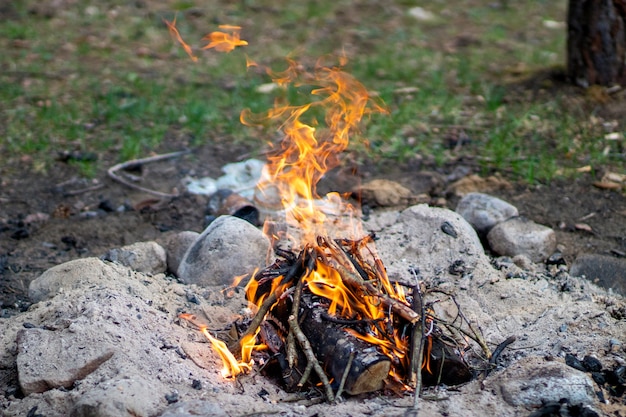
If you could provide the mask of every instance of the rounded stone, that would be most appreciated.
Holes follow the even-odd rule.
[[[163,246],[165,248],[167,261],[167,270],[171,273],[176,274],[179,266],[186,252],[201,234],[193,231],[183,231],[181,232],[171,234],[164,239]]]
[[[501,394],[506,402],[514,406],[537,407],[546,402],[552,401],[557,402],[564,397],[574,404],[594,405],[596,401],[593,382],[588,375],[557,361],[547,361],[541,358],[532,356],[519,360],[494,378],[495,385],[499,386]]]
[[[514,217],[493,227],[487,236],[488,243],[493,251],[498,255],[514,257],[518,255],[525,255],[534,262],[544,262],[556,249],[556,234],[551,228],[536,223],[528,219],[521,217]]]
[[[455,279],[471,274],[475,269],[491,268],[480,241],[475,231],[468,222],[457,213],[451,210],[423,205],[415,205],[386,220],[389,225],[383,228],[377,235],[376,245],[380,256],[386,266],[389,276],[396,280],[407,283],[413,279],[406,271],[413,271],[421,279],[434,278],[438,280]]]
[[[465,195],[459,202],[455,211],[461,215],[464,219],[470,223],[479,234],[484,236],[497,224],[502,222],[510,218],[518,216],[518,209],[509,203],[496,197],[482,193],[473,192]]]
[[[120,248],[116,248],[108,251],[102,258],[104,260],[117,263],[139,272],[150,274],[156,274],[166,272],[166,250],[160,245],[152,240],[145,242],[137,242]]]
[[[605,255],[593,254],[582,254],[575,259],[570,268],[570,275],[575,276],[583,276],[590,281],[604,288],[612,290],[622,295],[626,296],[626,260]]]
[[[270,245],[269,239],[257,228],[245,220],[232,216],[220,216],[208,226],[186,252],[178,268],[178,276],[184,283],[204,286],[223,285],[228,285],[232,283],[234,278],[243,275],[250,275],[255,269],[265,267]]]
[[[34,302],[38,302],[52,298],[61,293],[85,289],[93,286],[115,288],[121,285],[127,287],[132,293],[149,298],[149,290],[136,279],[129,275],[126,268],[119,265],[105,262],[97,258],[92,257],[73,260],[53,267],[47,270],[29,284],[29,298]]]

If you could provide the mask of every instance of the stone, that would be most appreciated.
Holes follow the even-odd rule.
[[[220,417],[227,414],[221,406],[216,402],[201,400],[180,402],[167,407],[160,417],[192,417],[196,416],[211,417]]]
[[[192,231],[183,231],[168,235],[164,240],[162,244],[166,251],[167,269],[172,274],[177,275],[178,268],[186,252],[197,239],[200,235],[199,233]]]
[[[575,276],[582,276],[600,286],[607,289],[611,289],[617,293],[626,296],[626,259],[596,254],[582,254],[575,259],[570,268],[570,275]]]
[[[547,402],[557,402],[562,399],[566,399],[572,404],[592,405],[596,403],[596,398],[593,381],[587,374],[570,367],[561,362],[550,361],[534,356],[521,359],[511,365],[501,373],[497,375],[491,383],[498,387],[505,401],[513,406],[538,407]]]
[[[525,255],[536,263],[545,261],[556,249],[556,234],[551,228],[536,223],[523,217],[514,217],[493,227],[487,235],[487,240],[492,250],[498,255],[514,257],[518,255]]]
[[[185,283],[203,286],[224,285],[231,285],[235,276],[250,275],[256,268],[264,268],[266,264],[266,259],[270,249],[270,243],[266,236],[258,229],[245,220],[232,216],[220,216],[207,227],[185,254],[178,268],[178,277]],[[245,280],[240,284],[245,286]]]
[[[353,194],[364,204],[374,207],[378,206],[385,207],[415,204],[415,198],[411,190],[396,182],[384,179],[376,179],[362,185],[353,191]]]
[[[110,380],[82,395],[71,411],[70,417],[146,417],[155,415],[161,407],[161,400],[154,394],[161,390],[153,388],[152,383],[139,376]]]
[[[490,269],[489,263],[477,234],[470,224],[457,213],[447,209],[420,205],[415,205],[394,216],[387,214],[385,222],[386,226],[377,237],[376,248],[392,279],[407,282],[414,281],[415,277],[411,277],[411,270],[419,279],[434,278],[438,281],[449,279],[453,280],[471,273],[478,265]],[[366,228],[370,227],[366,222]]]
[[[167,270],[166,250],[160,245],[152,240],[148,242],[139,242],[119,248],[112,249],[102,256],[103,260],[114,262],[128,267],[136,271],[151,274],[163,273]]]
[[[115,349],[102,343],[94,343],[82,334],[63,333],[35,328],[19,330],[17,337],[18,354],[16,359],[20,386],[24,394],[40,393],[55,388],[70,388],[77,381],[83,379],[112,357]]]
[[[465,195],[459,202],[455,211],[458,213],[473,226],[480,236],[484,236],[497,224],[511,218],[519,215],[517,208],[509,203],[496,197],[482,193],[473,192]]]
[[[486,193],[504,189],[508,189],[512,188],[512,184],[505,179],[497,175],[484,178],[475,174],[471,174],[458,180],[449,185],[446,190],[446,194],[449,194],[459,196],[463,196],[472,192],[481,192]]]
[[[32,281],[29,286],[29,297],[34,303],[49,299],[60,293],[83,289],[92,286],[107,287],[111,288],[119,285],[119,278],[121,274],[129,275],[128,270],[123,266],[104,262],[96,257],[73,260],[56,266],[49,269]],[[125,285],[130,293],[149,297],[149,291],[138,280],[130,279]]]

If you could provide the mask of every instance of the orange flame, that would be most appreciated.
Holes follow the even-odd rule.
[[[212,336],[208,330],[206,325],[198,321],[195,315],[185,313],[181,313],[178,317],[188,321],[196,326],[210,342],[214,351],[218,354],[222,361],[224,366],[221,373],[224,378],[233,378],[240,374],[250,372],[253,362],[251,358],[251,354],[254,348],[256,333],[245,338],[242,342],[242,360],[237,360],[227,347],[224,342]]]
[[[260,115],[253,115],[249,110],[244,110],[241,115],[242,124],[255,125],[269,119],[279,122],[284,138],[269,158],[267,171],[259,186],[261,190],[271,187],[278,188],[282,204],[286,212],[287,220],[305,233],[301,244],[313,244],[316,236],[325,234],[324,225],[327,215],[321,207],[316,190],[317,183],[328,170],[338,165],[338,155],[345,150],[352,135],[357,129],[362,118],[369,113],[385,111],[381,105],[376,103],[365,87],[352,76],[338,67],[325,67],[318,65],[312,73],[307,72],[293,60],[288,60],[289,67],[283,72],[267,71],[275,83],[282,85],[288,84],[301,89],[312,88],[309,93],[310,102],[299,106],[276,103],[274,109]],[[321,108],[325,113],[324,121],[320,121],[315,115]],[[258,65],[248,60],[248,66]]]
[[[212,32],[201,39],[203,40],[211,42],[201,49],[209,49],[213,48],[218,51],[223,52],[230,52],[239,46],[244,46],[248,45],[248,42],[240,39],[240,33],[241,27],[230,25],[220,25],[218,28],[231,31],[230,34],[218,31]]]
[[[183,39],[176,27],[176,15],[171,23],[165,19],[163,19],[164,22],[168,27],[170,33],[181,45],[190,58],[195,62],[198,60],[198,57],[194,55],[192,49]]]

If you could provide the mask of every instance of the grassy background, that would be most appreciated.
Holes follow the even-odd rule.
[[[429,2],[360,0],[273,1],[114,1],[63,0],[8,2],[1,8],[0,39],[0,149],[5,158],[29,158],[37,170],[44,171],[60,151],[80,153],[73,161],[83,175],[96,175],[104,160],[120,161],[163,151],[178,150],[181,140],[188,146],[216,143],[262,144],[268,133],[240,125],[239,114],[245,107],[259,112],[272,106],[274,98],[255,89],[269,79],[245,68],[245,54],[263,64],[278,68],[284,65],[284,56],[294,55],[310,66],[319,56],[344,53],[349,58],[348,71],[383,99],[391,113],[372,117],[361,132],[370,147],[355,144],[356,153],[369,160],[385,163],[424,160],[439,164],[473,160],[484,173],[498,171],[513,178],[533,182],[572,175],[582,166],[624,172],[624,112],[610,111],[620,106],[603,89],[584,91],[562,84],[550,74],[564,71],[567,0]],[[201,59],[194,64],[171,38],[162,20],[176,17],[182,35],[192,46],[201,47],[201,38],[220,24],[238,24],[250,45],[227,54],[196,51]],[[418,4],[432,14],[428,19],[416,17]],[[96,160],[91,153],[106,156]]]

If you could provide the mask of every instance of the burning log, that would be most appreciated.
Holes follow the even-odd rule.
[[[320,359],[327,374],[335,381],[340,382],[345,373],[344,391],[352,395],[375,391],[383,388],[383,383],[389,373],[391,362],[389,358],[377,350],[375,346],[356,337],[345,330],[345,325],[334,322],[319,303],[313,302],[312,297],[307,294],[303,299],[300,326],[304,335],[308,338],[315,356]]]

